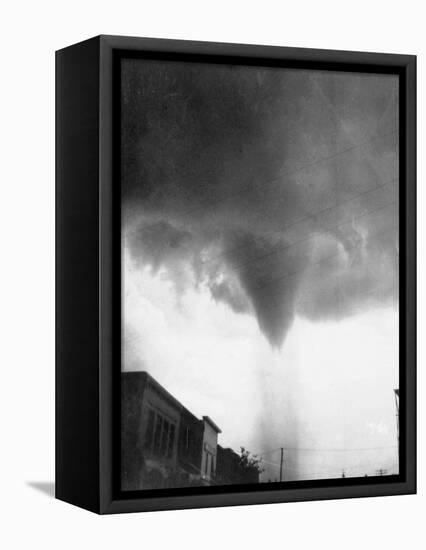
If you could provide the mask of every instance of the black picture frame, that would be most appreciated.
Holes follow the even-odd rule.
[[[406,494],[416,493],[416,56],[404,55],[275,47],[108,36],[102,35],[56,52],[56,498],[100,514],[250,504]],[[207,63],[226,63],[398,74],[400,84],[400,278],[400,474],[394,476],[289,482],[241,486],[204,487],[145,491],[121,492],[119,484],[120,376],[120,272],[120,206],[119,192],[120,164],[116,161],[120,135],[117,78],[120,58],[137,56],[153,59],[195,60]]]

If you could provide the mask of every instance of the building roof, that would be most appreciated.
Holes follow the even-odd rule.
[[[203,420],[207,423],[218,433],[222,433],[221,429],[215,424],[211,418],[207,416],[202,416]]]
[[[151,387],[162,395],[166,399],[178,409],[183,412],[192,416],[196,420],[198,420],[196,416],[192,413],[185,407],[171,394],[158,382],[146,371],[123,371],[121,375],[128,376],[134,376],[138,377],[145,378]],[[207,416],[202,416],[203,420],[209,424],[217,433],[222,433],[220,428],[215,424],[211,418]]]
[[[146,379],[148,384],[156,391],[162,395],[166,400],[180,410],[184,408],[182,404],[146,371],[123,371],[121,376],[138,376]]]

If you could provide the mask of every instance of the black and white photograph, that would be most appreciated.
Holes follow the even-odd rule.
[[[314,69],[130,57],[120,60],[119,102],[120,106],[121,330],[120,482],[122,491],[265,484],[399,475],[399,190],[400,91],[398,74]]]

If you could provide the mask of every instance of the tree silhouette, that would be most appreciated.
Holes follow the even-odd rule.
[[[262,463],[262,458],[257,455],[252,453],[243,447],[240,447],[240,460],[239,464],[240,468],[244,471],[255,471],[260,475],[264,470]]]

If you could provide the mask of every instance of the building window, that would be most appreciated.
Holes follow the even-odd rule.
[[[163,417],[157,414],[156,416],[156,420],[154,436],[154,454],[159,455],[160,453],[161,439],[161,435],[163,427]]]
[[[161,445],[161,456],[165,456],[167,454],[167,450],[169,434],[169,429],[170,425],[168,421],[164,419],[163,424],[162,436]]]
[[[212,457],[212,455],[210,452],[206,452],[205,469],[205,475],[208,476],[210,475],[210,469]]]
[[[175,434],[175,425],[168,421],[160,414],[149,408],[147,426],[145,431],[144,446],[145,450],[157,456],[171,458],[173,454],[173,450]]]
[[[168,449],[167,454],[168,458],[171,458],[173,453],[173,448],[175,433],[175,426],[172,424],[170,424],[170,428],[168,442]]]
[[[188,450],[190,448],[191,444],[191,431],[188,426],[187,428],[186,426],[185,433],[185,448]]]
[[[153,410],[149,409],[147,426],[145,434],[144,447],[146,449],[151,449],[152,447],[154,431],[155,418],[155,414]]]

